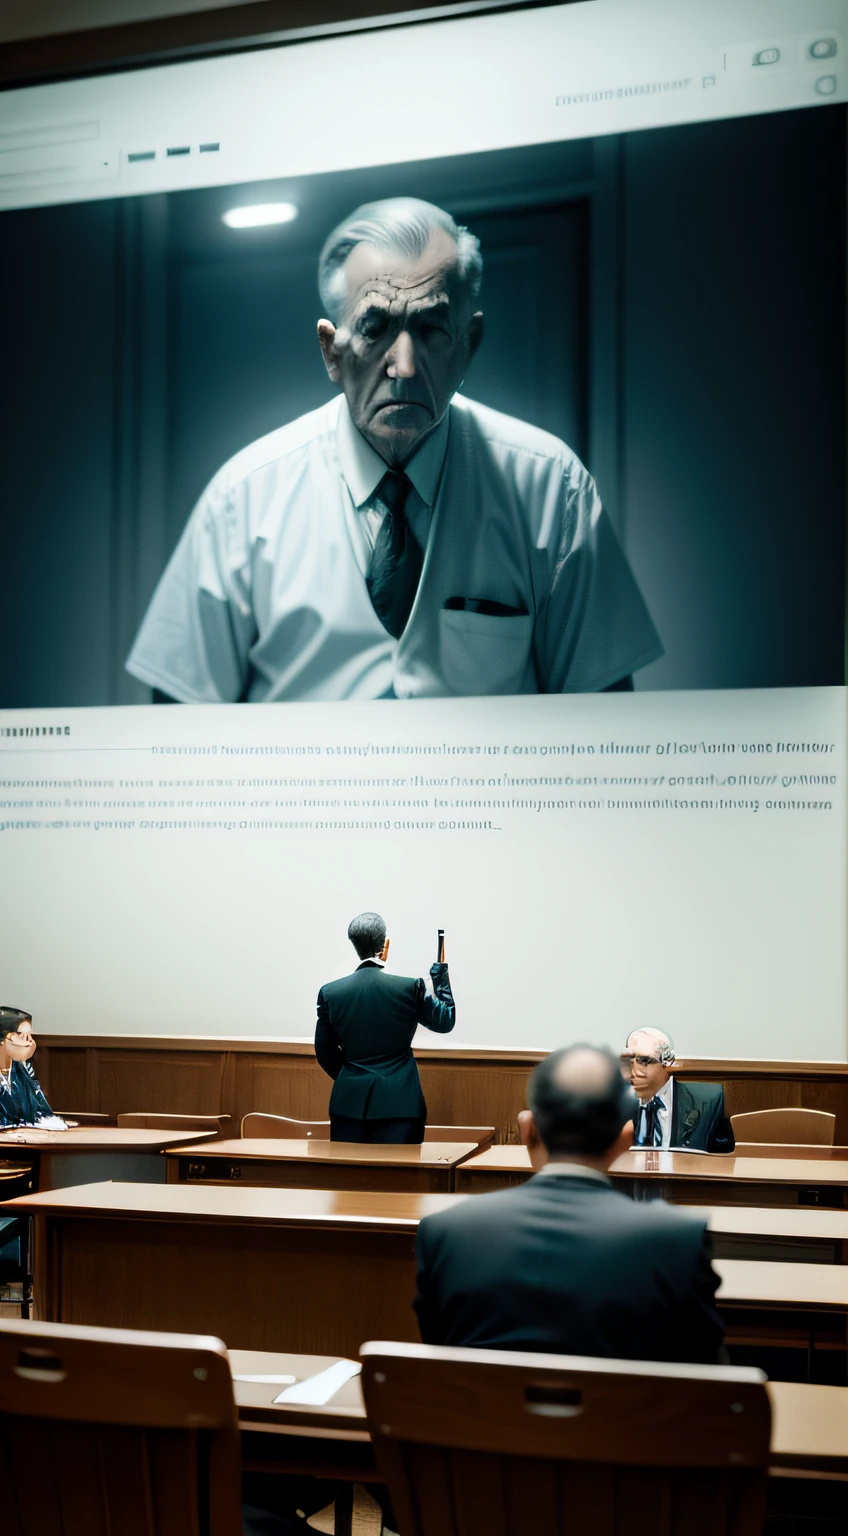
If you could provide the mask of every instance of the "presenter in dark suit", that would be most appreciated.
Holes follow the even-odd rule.
[[[440,1033],[449,1033],[455,1025],[455,1009],[446,962],[431,965],[429,987],[423,978],[397,977],[384,970],[388,947],[385,921],[376,913],[366,912],[353,919],[347,933],[362,962],[351,975],[323,986],[318,994],[315,1050],[318,1063],[335,1082],[330,1097],[331,1140],[353,1142],[421,1144],[424,1135],[426,1106],[411,1045],[418,1024]]]
[[[580,1044],[548,1056],[535,1071],[528,1086],[529,1109],[520,1116],[523,1141],[528,1145],[536,1176],[516,1188],[468,1198],[457,1207],[423,1219],[417,1235],[418,1285],[415,1307],[425,1344],[536,1351],[667,1362],[720,1363],[723,1355],[723,1327],[713,1303],[719,1281],[711,1265],[705,1217],[658,1202],[635,1202],[613,1189],[606,1170],[631,1145],[634,1096],[611,1052]]]
[[[641,1145],[725,1153],[732,1152],[735,1144],[732,1129],[725,1113],[722,1085],[679,1081],[672,1075],[676,1061],[673,1040],[665,1033],[651,1027],[632,1032],[628,1039],[621,1059],[624,1070],[629,1066],[630,1080],[640,1102],[640,1109],[635,1121],[634,1145]]]

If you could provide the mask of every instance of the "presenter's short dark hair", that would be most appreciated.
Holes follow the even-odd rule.
[[[637,1100],[632,1087],[622,1076],[619,1058],[605,1047],[577,1044],[551,1053],[534,1071],[528,1083],[527,1097],[542,1141],[549,1152],[583,1156],[601,1156],[612,1146],[625,1124],[636,1114]]]
[[[353,919],[348,927],[348,936],[361,960],[370,959],[382,950],[386,937],[386,924],[380,915],[374,912],[363,912]]]
[[[26,1011],[3,1004],[0,1008],[0,1042],[4,1041],[9,1034],[17,1032],[20,1026],[24,1022],[32,1023],[32,1016]]]

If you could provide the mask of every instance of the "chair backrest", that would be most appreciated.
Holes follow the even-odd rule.
[[[795,1107],[770,1109],[731,1115],[731,1125],[735,1140],[739,1142],[830,1146],[834,1140],[836,1116],[827,1112]]]
[[[250,1112],[243,1117],[241,1124],[241,1138],[274,1138],[330,1140],[330,1121],[307,1121],[258,1112]]]
[[[440,1536],[460,1529],[464,1536],[566,1536],[631,1536],[635,1532],[690,1530],[695,1509],[697,1529],[727,1536],[760,1536],[765,1510],[770,1437],[770,1409],[762,1372],[743,1369],[670,1365],[369,1342],[362,1347],[364,1397],[379,1469],[386,1481],[403,1536]]]
[[[63,1536],[97,1536],[132,1531],[135,1536],[241,1536],[241,1468],[237,1420],[230,1369],[224,1345],[215,1338],[0,1320],[0,1480],[3,1536],[38,1536],[61,1531]]]
[[[154,1129],[181,1131],[205,1131],[214,1132],[219,1139],[224,1134],[231,1117],[227,1114],[202,1115],[161,1113],[157,1112],[129,1112],[117,1114],[117,1128]]]
[[[427,1142],[476,1143],[482,1151],[494,1143],[495,1133],[495,1126],[478,1126],[454,1125],[446,1126],[426,1125],[423,1140]]]

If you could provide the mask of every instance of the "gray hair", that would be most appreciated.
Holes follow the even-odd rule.
[[[318,289],[327,317],[337,326],[342,316],[345,293],[344,264],[355,246],[363,242],[382,250],[398,253],[417,259],[422,255],[434,231],[439,228],[449,235],[457,246],[457,273],[472,303],[479,297],[482,280],[482,258],[479,241],[467,228],[457,225],[450,214],[434,205],[415,198],[398,197],[361,205],[330,234],[321,251],[318,268]]]
[[[386,937],[386,924],[380,915],[374,912],[363,912],[353,919],[348,927],[348,936],[361,960],[369,959],[379,954],[384,945]]]

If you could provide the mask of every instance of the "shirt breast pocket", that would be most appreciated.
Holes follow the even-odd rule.
[[[463,610],[441,609],[440,614],[440,669],[444,681],[455,694],[468,696],[505,695],[521,692],[526,672],[532,639],[533,622],[530,615],[503,616],[476,613]]]

